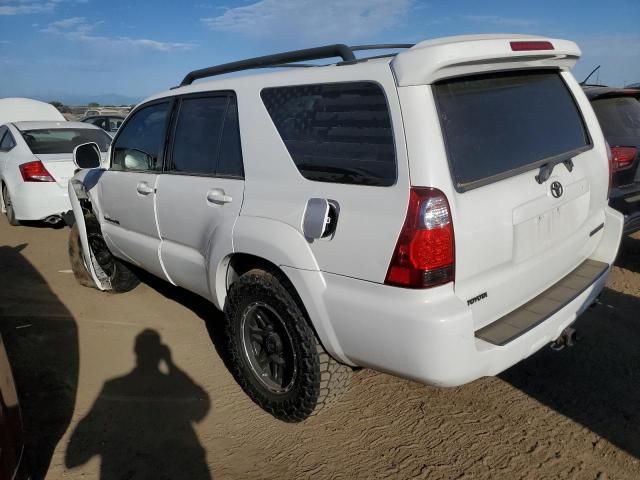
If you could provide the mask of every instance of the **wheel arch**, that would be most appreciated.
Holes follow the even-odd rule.
[[[259,217],[239,216],[233,230],[233,252],[225,256],[219,263],[210,278],[210,282],[215,282],[213,301],[219,309],[224,310],[227,293],[234,280],[253,268],[259,268],[276,271],[290,284],[298,300],[325,350],[338,360],[351,365],[356,365],[345,356],[336,336],[324,303],[325,299],[326,282],[307,241],[300,231],[280,221]]]

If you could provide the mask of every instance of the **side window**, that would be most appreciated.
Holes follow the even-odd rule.
[[[178,115],[174,136],[172,159],[170,171],[174,172],[194,174],[232,176],[239,177],[243,176],[243,172],[236,100],[231,95],[194,98],[186,98],[182,100]]]
[[[162,156],[164,145],[166,126],[170,108],[170,103],[166,102],[145,107],[136,112],[123,128],[113,146],[112,168],[118,170],[145,170],[158,171],[162,170]]]
[[[346,83],[320,84],[271,88],[262,89],[261,96],[265,106],[293,161],[302,175],[307,179],[326,182],[383,186],[393,185],[396,180],[396,159],[392,127],[388,106],[383,90],[378,84],[370,82],[350,82]]]
[[[218,96],[214,97],[188,98],[182,99],[175,130],[171,165],[170,170],[174,172],[211,175],[215,174],[220,140],[224,123],[225,114],[229,100],[227,96]]]
[[[231,98],[228,107],[223,131],[217,169],[216,174],[223,176],[243,177],[244,175],[241,147],[237,105],[235,98]]]
[[[10,131],[5,127],[4,130],[0,130],[0,137],[2,137],[0,141],[0,151],[6,152],[12,149],[16,144],[14,139]],[[1,134],[4,133],[4,136]]]

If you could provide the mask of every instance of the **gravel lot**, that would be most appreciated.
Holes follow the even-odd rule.
[[[126,479],[373,478],[640,479],[640,236],[627,240],[600,305],[588,311],[577,323],[582,338],[576,347],[556,353],[546,349],[499,376],[454,389],[436,389],[368,370],[359,371],[341,403],[299,425],[283,424],[263,412],[245,396],[226,369],[219,326],[220,314],[202,299],[151,278],[129,294],[111,295],[78,286],[71,273],[66,252],[68,230],[34,225],[9,228],[3,215],[0,219],[0,329],[8,347],[20,395],[28,441],[28,457],[37,479]],[[158,354],[157,335],[168,348]]]

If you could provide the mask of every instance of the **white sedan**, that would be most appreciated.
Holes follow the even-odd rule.
[[[43,220],[53,225],[62,222],[62,214],[71,210],[67,189],[68,180],[74,175],[75,169],[72,158],[73,149],[81,143],[96,142],[105,156],[111,141],[110,136],[98,127],[87,123],[59,121],[21,121],[0,125],[0,204],[11,225],[18,225],[21,220]]]

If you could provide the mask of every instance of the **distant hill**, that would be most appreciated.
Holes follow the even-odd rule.
[[[139,103],[144,98],[140,97],[131,97],[123,95],[115,94],[83,95],[70,93],[71,94],[36,95],[28,98],[34,98],[38,100],[49,102],[50,101],[59,101],[67,105],[86,105],[93,102],[103,105],[130,105]]]

